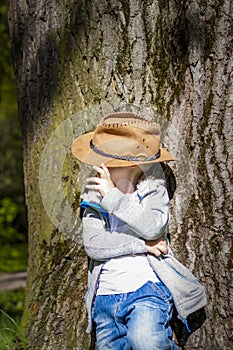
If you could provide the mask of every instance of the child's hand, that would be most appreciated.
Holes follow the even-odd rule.
[[[101,167],[95,166],[93,166],[93,169],[96,170],[99,175],[99,177],[92,177],[87,179],[86,181],[89,183],[94,182],[94,184],[89,184],[85,186],[87,189],[98,190],[103,198],[109,191],[115,187],[111,179],[110,174],[107,168],[104,164],[101,164]]]
[[[153,254],[158,257],[159,256],[162,254],[167,254],[168,252],[168,247],[166,239],[163,237],[160,238],[156,240],[150,241],[145,241],[147,249],[148,252]]]

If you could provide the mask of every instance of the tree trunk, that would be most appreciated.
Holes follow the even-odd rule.
[[[80,173],[78,166],[69,154],[69,144],[78,134],[96,123],[103,114],[128,106],[146,112],[148,107],[160,113],[166,122],[164,142],[177,157],[177,162],[172,166],[177,178],[177,192],[172,204],[171,227],[172,246],[177,257],[205,284],[208,296],[207,319],[203,327],[190,337],[186,349],[229,349],[232,344],[231,316],[232,286],[232,217],[230,213],[232,202],[231,180],[232,160],[232,8],[231,0],[207,1],[111,0],[75,1],[36,0],[32,1],[10,0],[9,9],[9,20],[17,88],[19,113],[23,133],[25,182],[29,230],[29,260],[26,302],[23,321],[25,332],[27,349],[66,350],[87,348],[89,337],[85,334],[86,320],[84,297],[86,286],[87,262],[80,238],[81,227],[79,220],[74,219],[80,188],[75,182]],[[51,179],[56,178],[55,185]]]

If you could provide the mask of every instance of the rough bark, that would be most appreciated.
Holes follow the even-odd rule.
[[[173,167],[177,177],[178,188],[172,207],[171,233],[173,246],[177,257],[199,277],[206,287],[209,301],[207,309],[208,318],[204,326],[190,338],[186,349],[229,349],[232,344],[232,244],[232,217],[230,213],[232,202],[231,180],[232,160],[232,2],[228,0],[161,1],[157,0],[140,1],[136,0],[76,1],[10,0],[9,19],[17,87],[19,111],[24,141],[24,167],[29,229],[29,261],[26,304],[24,318],[27,349],[85,349],[88,339],[85,333],[86,320],[84,302],[86,279],[86,258],[80,241],[62,233],[51,222],[42,203],[39,182],[39,170],[45,144],[56,128],[71,115],[92,106],[104,112],[123,107],[126,103],[153,108],[161,114],[166,121],[173,124],[164,142],[178,156],[178,162]],[[67,156],[64,165],[62,181],[72,206],[76,207],[78,189],[73,190],[78,169],[71,157]],[[83,128],[94,124],[99,119],[99,115],[80,119]],[[71,127],[73,135],[77,134],[78,126],[71,119]],[[80,230],[80,224],[78,220],[72,231]],[[52,186],[48,193],[55,190]]]

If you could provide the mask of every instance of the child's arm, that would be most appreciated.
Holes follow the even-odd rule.
[[[140,201],[135,192],[131,195],[125,194],[115,187],[111,179],[110,173],[104,164],[99,167],[94,167],[100,176],[87,179],[88,184],[86,188],[98,191],[103,198],[100,205],[109,213],[117,217],[122,221],[140,237],[146,240],[155,240],[160,238],[165,233],[169,218],[169,197],[163,180],[153,179],[147,180],[141,187],[140,192]]]
[[[169,200],[167,191],[162,180],[147,180],[148,182],[146,189],[142,194],[140,200],[137,200],[135,193],[128,195],[124,194],[116,188],[113,189],[106,194],[102,200],[101,204],[103,208],[120,219],[127,225],[140,237],[146,240],[155,240],[164,235],[169,219]]]
[[[133,231],[129,230],[125,232],[120,232],[120,230],[111,232],[107,226],[105,221],[98,213],[98,212],[90,208],[85,210],[85,213],[83,217],[83,237],[85,249],[88,256],[96,260],[107,260],[116,257],[131,254],[139,254],[146,253],[148,250],[146,244],[144,240],[137,237]]]
[[[83,218],[83,234],[85,250],[88,256],[96,260],[105,260],[116,257],[125,255],[134,254],[150,253],[156,256],[168,253],[168,246],[165,237],[161,237],[160,239],[153,241],[145,241],[137,237],[133,231],[129,230],[122,232],[120,230],[111,232],[109,230],[106,226],[106,222],[101,218],[97,212],[91,209],[87,209]]]

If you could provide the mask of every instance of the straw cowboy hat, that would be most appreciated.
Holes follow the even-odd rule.
[[[175,160],[173,156],[165,149],[160,147],[160,127],[157,123],[148,120],[138,115],[129,112],[115,113],[103,118],[93,132],[89,132],[78,137],[73,143],[71,149],[72,155],[80,161],[90,165],[99,165],[102,163],[109,167],[121,167],[130,166]]]

